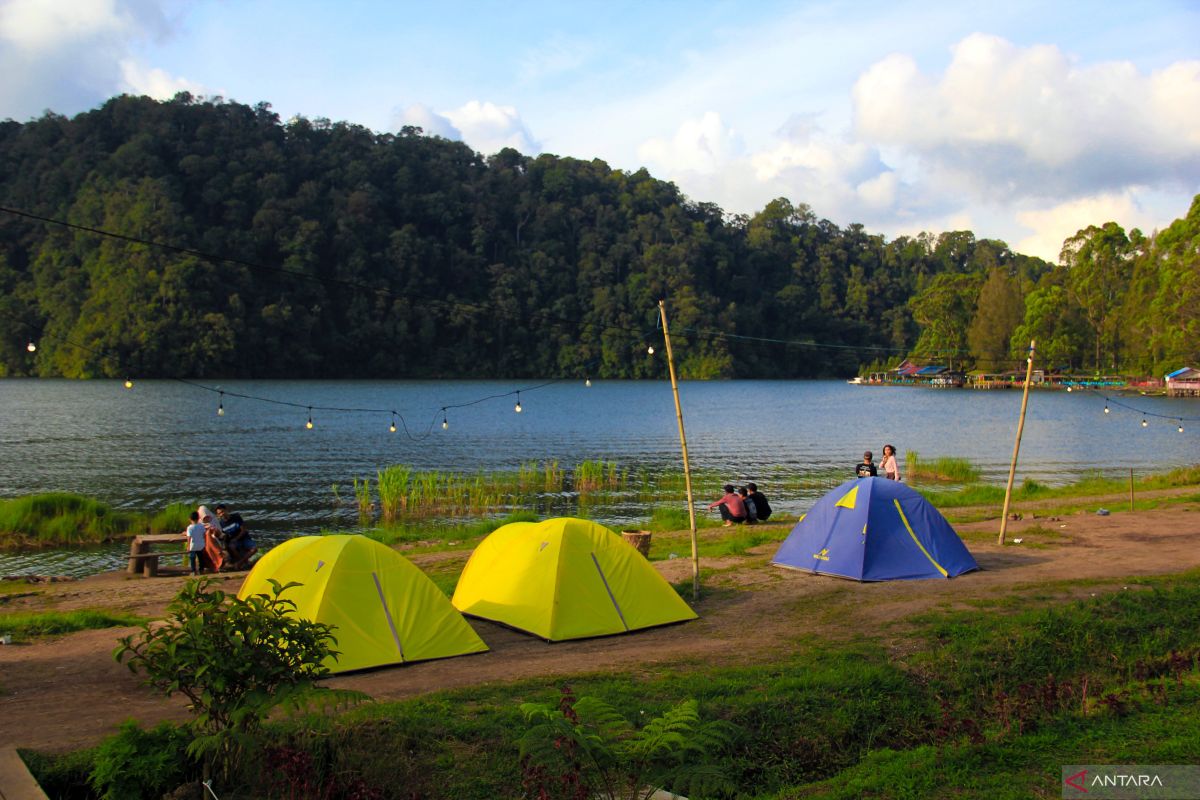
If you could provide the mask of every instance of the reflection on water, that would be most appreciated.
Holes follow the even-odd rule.
[[[517,468],[523,462],[557,459],[567,469],[586,459],[611,459],[633,473],[680,470],[678,433],[670,387],[666,382],[568,382],[521,394],[523,413],[514,414],[511,396],[447,412],[449,430],[442,430],[442,408],[521,387],[522,382],[233,381],[220,388],[300,403],[296,409],[224,396],[225,416],[216,415],[217,396],[173,381],[141,381],[129,392],[118,381],[0,380],[0,496],[57,490],[85,493],[124,508],[157,509],[171,502],[227,502],[241,511],[267,541],[316,530],[358,526],[350,483],[394,462],[429,469],[470,472]],[[879,452],[885,442],[930,458],[947,454],[969,458],[989,481],[1005,479],[1020,402],[1020,392],[983,392],[847,385],[840,381],[684,382],[680,390],[693,466],[736,481],[756,480],[781,511],[800,512],[868,448]],[[1061,484],[1090,469],[1156,471],[1195,462],[1194,433],[1178,434],[1173,421],[1160,420],[1143,430],[1139,415],[1122,410],[1103,415],[1103,398],[1090,394],[1039,392],[1031,397],[1018,476]],[[96,551],[0,556],[0,574],[19,572],[77,574],[118,566],[127,550],[123,545]],[[632,486],[628,494],[587,509],[596,518],[616,525],[644,518],[649,508]],[[1163,415],[1195,416],[1200,405],[1190,399],[1138,398],[1132,404]],[[396,408],[407,425],[390,434],[390,414],[313,412],[314,429],[305,429],[309,406]],[[771,487],[780,476],[813,476],[810,486],[782,496]],[[572,508],[547,497],[541,510],[557,514]],[[720,486],[699,485],[698,500],[715,499]],[[333,483],[351,503],[334,506]]]

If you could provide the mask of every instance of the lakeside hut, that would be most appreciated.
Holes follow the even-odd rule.
[[[1200,370],[1190,367],[1184,367],[1164,376],[1164,380],[1168,397],[1200,397]]]

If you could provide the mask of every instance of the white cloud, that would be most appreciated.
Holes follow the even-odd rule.
[[[454,110],[436,112],[421,104],[414,104],[399,111],[394,120],[394,126],[410,125],[419,126],[428,134],[465,142],[473,149],[488,156],[508,146],[526,154],[537,154],[541,148],[525,125],[515,107],[473,100]]]
[[[1142,73],[1132,63],[1116,61],[1081,67],[1055,46],[1020,47],[998,37],[976,33],[955,44],[951,62],[941,76],[922,73],[909,55],[891,55],[870,67],[854,85],[856,132],[864,141],[899,147],[917,156],[937,187],[972,191],[978,198],[1043,196],[1058,199],[1117,190],[1135,184],[1173,185],[1192,189],[1200,180],[1200,61],[1181,61],[1156,72]]]
[[[653,164],[671,174],[693,172],[706,175],[715,173],[740,155],[743,149],[740,137],[735,131],[724,126],[718,113],[709,110],[699,119],[684,121],[670,141],[657,138],[646,140],[638,149],[638,155],[644,162]]]
[[[575,71],[588,62],[597,51],[596,45],[592,42],[558,33],[525,53],[520,62],[518,72],[521,82],[534,82],[556,77]]]
[[[405,126],[411,126],[420,127],[426,135],[437,136],[456,141],[462,140],[462,133],[452,124],[448,118],[435,112],[426,105],[418,103],[401,109],[395,117],[393,127],[398,128]]]
[[[1090,225],[1101,225],[1114,220],[1128,231],[1136,226],[1148,233],[1158,225],[1153,215],[1144,210],[1134,190],[1103,194],[1072,200],[1052,206],[1017,212],[1016,219],[1022,225],[1034,232],[1018,242],[1015,249],[1020,252],[1038,256],[1056,264],[1064,241]]]
[[[141,80],[141,86],[163,88],[170,82],[190,88],[195,85],[149,67],[137,66],[131,55],[135,42],[170,36],[174,25],[165,9],[171,6],[171,0],[78,0],[70,3],[57,0],[8,0],[0,4],[0,73],[11,78],[0,82],[0,118],[28,119],[49,108],[62,113],[74,113],[96,105],[113,94],[135,88],[130,76]]]
[[[198,96],[210,94],[206,88],[185,78],[172,76],[160,68],[150,68],[132,59],[121,59],[120,64],[124,86],[123,91],[134,94],[148,96],[158,100],[168,100],[180,92],[186,91]]]

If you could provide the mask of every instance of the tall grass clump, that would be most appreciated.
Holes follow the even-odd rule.
[[[412,473],[411,467],[406,465],[391,465],[377,472],[377,488],[379,496],[381,513],[384,521],[389,523],[397,520],[408,506],[408,490],[410,477]]]
[[[621,471],[616,463],[603,460],[585,460],[575,467],[574,474],[574,489],[581,494],[600,491],[614,491],[622,488],[626,481],[626,476]]]
[[[944,456],[931,460],[922,459],[917,451],[908,451],[905,456],[906,479],[911,480],[919,479],[955,483],[973,483],[980,479],[980,471],[965,458]]]
[[[359,480],[356,476],[353,480],[353,491],[359,516],[368,518],[372,515],[374,508],[374,504],[371,491],[371,482],[368,476]]]
[[[188,503],[170,503],[166,508],[152,515],[149,525],[150,532],[155,534],[181,532],[185,529],[190,522],[189,514],[197,507]]]
[[[148,525],[145,517],[137,514],[114,511],[110,506],[94,499],[67,493],[47,493],[21,497],[0,501],[0,548],[35,547],[50,547],[85,544],[97,544],[122,538]]]

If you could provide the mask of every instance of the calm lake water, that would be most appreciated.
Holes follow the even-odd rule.
[[[332,483],[352,500],[351,481],[394,463],[451,471],[514,469],[523,462],[557,459],[568,468],[585,459],[609,459],[630,470],[679,470],[681,462],[675,412],[668,382],[565,382],[521,393],[522,413],[514,413],[512,396],[448,412],[450,428],[442,431],[442,408],[538,383],[466,381],[233,381],[220,383],[221,389],[313,406],[396,409],[414,436],[389,432],[390,414],[313,412],[314,429],[305,429],[308,411],[224,396],[225,416],[216,416],[218,396],[174,381],[141,381],[129,392],[118,381],[0,380],[0,497],[47,491],[69,491],[93,496],[123,508],[153,510],[172,502],[226,502],[239,509],[268,540],[324,529],[355,529],[355,510],[333,505]],[[1001,483],[1007,474],[1020,402],[1020,392],[852,386],[840,381],[685,382],[680,389],[693,467],[715,469],[736,483],[755,479],[779,510],[801,512],[822,492],[817,488],[783,495],[771,488],[772,475],[843,476],[867,447],[878,454],[886,441],[928,457],[962,455],[981,468],[985,479]],[[1092,393],[1036,392],[1031,395],[1018,476],[1055,484],[1071,480],[1086,470],[1147,472],[1197,463],[1197,422],[1178,432],[1174,420],[1153,419],[1142,429],[1140,414],[1116,408],[1105,416],[1103,398]],[[119,566],[126,546],[79,553],[0,554],[0,573],[84,574]],[[1154,397],[1127,398],[1123,401],[1158,414],[1200,417],[1200,401]],[[631,497],[592,510],[595,518],[617,525],[645,518],[649,510]],[[697,500],[716,499],[719,486],[697,485]]]

